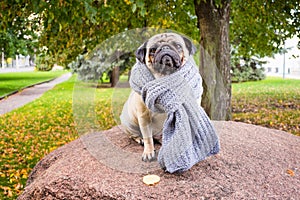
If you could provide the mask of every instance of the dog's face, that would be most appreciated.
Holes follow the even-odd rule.
[[[196,49],[192,42],[188,39],[182,36],[175,33],[162,33],[164,34],[159,34],[152,37],[141,46],[136,52],[136,56],[139,61],[145,64],[156,78],[171,74],[181,68],[185,63],[189,57],[191,55],[195,53]]]

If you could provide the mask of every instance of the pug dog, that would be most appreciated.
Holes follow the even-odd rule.
[[[136,57],[141,63],[145,64],[156,79],[172,74],[184,66],[184,65],[191,55],[195,53],[196,49],[192,42],[187,38],[175,33],[162,33],[152,37],[138,48],[135,53]],[[144,150],[142,156],[142,161],[151,161],[156,160],[156,156],[153,137],[159,138],[161,135],[164,123],[168,114],[164,113],[155,113],[148,109],[142,99],[141,95],[132,90],[128,99],[123,108],[121,116],[121,127],[130,137],[139,143],[144,145]],[[129,124],[122,121],[122,116],[126,115],[127,120],[130,120]]]

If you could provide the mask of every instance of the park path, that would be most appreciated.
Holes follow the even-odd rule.
[[[45,92],[51,89],[56,85],[65,81],[69,79],[72,75],[71,73],[67,73],[51,81],[33,86],[34,87],[27,88],[25,89],[20,92],[10,96],[0,101],[0,115],[2,115],[11,111],[17,108],[21,107],[30,102],[40,97]]]

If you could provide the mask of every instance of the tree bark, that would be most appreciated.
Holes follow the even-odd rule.
[[[111,87],[115,87],[117,84],[119,80],[119,66],[115,66],[117,67],[114,67],[112,71],[111,76],[110,83],[111,81]]]
[[[203,79],[203,85],[204,91],[202,97],[202,105],[208,115],[214,120],[231,120],[231,88],[230,65],[230,56],[229,33],[230,0],[221,0],[221,5],[217,5],[214,0],[201,1],[203,0],[194,0],[195,10],[198,20],[198,26],[200,30],[200,72]]]

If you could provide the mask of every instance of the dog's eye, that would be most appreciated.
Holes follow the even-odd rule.
[[[149,52],[151,53],[149,54],[155,54],[156,50],[156,48],[151,48]]]
[[[181,48],[182,50],[182,46],[180,44],[176,44],[176,48],[180,50]]]

